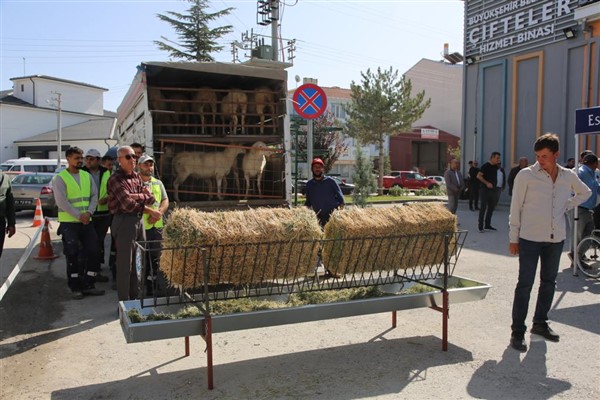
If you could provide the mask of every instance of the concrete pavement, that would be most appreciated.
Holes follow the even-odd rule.
[[[335,399],[368,398],[389,399],[459,399],[474,398],[497,399],[599,399],[600,391],[597,374],[600,363],[600,308],[598,301],[600,282],[580,276],[573,277],[564,252],[551,316],[552,327],[561,335],[561,343],[549,343],[536,336],[526,335],[530,350],[523,355],[508,347],[512,296],[517,275],[517,259],[508,255],[507,225],[508,211],[502,206],[491,221],[497,232],[477,233],[476,215],[462,202],[459,207],[460,228],[470,231],[454,274],[492,284],[492,288],[485,300],[451,306],[449,325],[449,352],[441,352],[441,314],[428,309],[405,310],[398,313],[398,327],[390,330],[390,314],[382,314],[225,333],[214,335],[215,390],[207,391],[205,345],[200,338],[191,338],[191,357],[183,357],[183,338],[126,345],[116,314],[117,299],[108,282],[97,286],[108,290],[105,296],[72,300],[66,286],[65,265],[54,226],[51,236],[61,257],[51,262],[28,261],[0,304],[0,399],[79,399],[83,398],[140,399],[310,399],[314,398]],[[533,313],[537,286],[533,291],[529,316]]]

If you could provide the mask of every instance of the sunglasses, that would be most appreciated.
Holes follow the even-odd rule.
[[[123,156],[126,160],[130,160],[133,159],[137,160],[139,158],[136,155],[132,154],[127,154]]]

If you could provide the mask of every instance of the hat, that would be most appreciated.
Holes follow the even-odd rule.
[[[588,164],[592,164],[596,162],[598,162],[598,158],[595,154],[591,153],[592,154],[587,154],[583,159],[583,164],[588,165]]]
[[[85,157],[91,156],[92,157],[100,158],[102,157],[100,152],[98,150],[94,149],[90,149],[85,153]]]
[[[154,160],[151,156],[147,154],[144,154],[139,158],[138,163],[138,164],[142,164],[148,161],[150,161],[154,162]]]
[[[312,160],[311,167],[316,164],[321,164],[319,165],[324,166],[324,163],[322,159],[318,158],[315,158]]]

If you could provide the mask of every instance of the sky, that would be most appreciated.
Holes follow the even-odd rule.
[[[170,11],[184,13],[191,3],[181,0],[0,0],[0,90],[12,89],[11,78],[33,75],[46,75],[85,83],[108,89],[104,96],[104,109],[116,111],[136,73],[136,68],[142,61],[169,61],[169,54],[158,49],[153,42],[163,37],[170,41],[178,42],[177,35],[171,26],[155,16]],[[282,8],[280,34],[286,44],[288,39],[296,39],[296,49],[292,67],[288,69],[288,89],[296,88],[295,76],[317,78],[320,86],[349,88],[352,81],[360,85],[362,71],[392,68],[403,74],[423,58],[441,61],[444,43],[449,43],[450,52],[463,52],[464,2],[459,0],[285,0]],[[213,55],[217,61],[232,62],[231,43],[242,39],[244,33],[271,36],[271,27],[257,25],[257,0],[209,0],[209,13],[232,7],[233,11],[215,22],[215,26],[233,25],[233,32],[219,40],[224,50]],[[241,50],[238,55],[241,62],[247,59]]]

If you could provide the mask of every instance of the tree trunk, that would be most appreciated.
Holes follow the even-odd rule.
[[[384,159],[383,161],[384,153],[384,141],[382,137],[379,141],[379,147],[378,170],[379,174],[378,179],[378,195],[382,197],[384,190],[383,186],[384,166]]]

